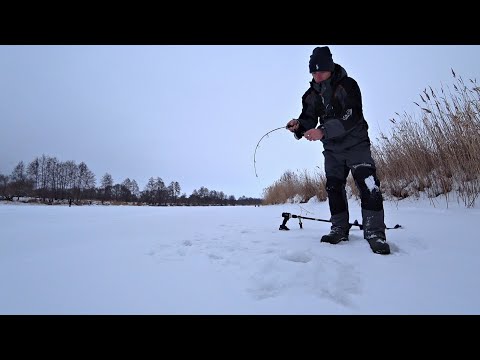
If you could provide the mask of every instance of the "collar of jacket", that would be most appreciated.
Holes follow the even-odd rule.
[[[322,85],[323,83],[327,83],[333,87],[335,87],[338,82],[345,77],[349,76],[348,75],[346,71],[341,65],[337,64],[335,64],[335,69],[330,78],[324,81],[317,84],[313,79],[310,82],[310,86],[315,90],[320,93],[321,93],[322,89]]]

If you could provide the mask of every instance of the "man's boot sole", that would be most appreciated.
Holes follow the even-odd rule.
[[[372,249],[373,252],[377,254],[386,255],[390,254],[391,253],[389,249],[387,250],[374,250]]]
[[[332,242],[324,240],[323,241],[323,237],[320,241],[320,242],[332,244],[337,244],[341,242],[342,241],[347,241],[350,239],[346,238],[342,238],[337,242]]]
[[[386,255],[390,254],[390,248],[388,244],[386,244],[387,246],[387,248],[381,249],[375,249],[371,247],[370,242],[369,242],[370,247],[372,251],[373,252],[377,254]]]

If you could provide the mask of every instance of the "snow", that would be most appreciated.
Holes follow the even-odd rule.
[[[375,181],[372,175],[371,175],[365,179],[365,181],[366,185],[370,192],[371,192],[376,189],[377,191],[378,189],[378,188],[375,183]]]
[[[1,203],[0,208],[0,314],[480,314],[480,272],[478,226],[480,208],[467,209],[455,201],[448,204],[440,198],[432,203],[432,199],[385,201],[386,226],[402,225],[401,229],[387,230],[387,239],[393,253],[389,255],[379,255],[372,252],[357,226],[350,230],[350,241],[334,245],[319,242],[320,237],[329,231],[329,223],[303,219],[303,230],[298,227],[298,219],[291,218],[287,224],[291,231],[279,231],[283,212],[323,219],[329,219],[328,203],[312,201],[306,204],[222,207],[56,206]],[[359,202],[349,199],[350,221],[361,220]]]

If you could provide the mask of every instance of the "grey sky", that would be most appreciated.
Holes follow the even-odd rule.
[[[135,179],[142,191],[150,176],[161,177],[167,185],[172,181],[178,181],[187,195],[202,186],[231,195],[260,197],[264,188],[273,184],[287,170],[316,170],[316,165],[323,169],[322,142],[297,141],[289,131],[278,130],[262,140],[256,154],[257,179],[253,164],[255,145],[266,132],[284,125],[301,112],[301,97],[309,85],[308,59],[315,45],[269,46],[264,45],[246,46],[109,46],[0,46],[0,173],[9,174],[21,159],[26,163],[43,154],[57,157],[60,161],[73,160],[78,164],[83,160],[96,176],[97,184],[107,171],[117,184],[128,178]],[[394,112],[415,114],[420,93],[429,86],[435,89],[454,83],[450,68],[466,80],[480,77],[480,46],[378,46],[317,44],[329,45],[335,62],[341,64],[358,83],[362,92],[365,118],[370,125],[370,135],[374,143],[380,131],[388,133]]]

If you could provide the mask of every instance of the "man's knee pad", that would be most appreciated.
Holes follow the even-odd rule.
[[[355,169],[352,174],[355,181],[357,183],[361,186],[361,184],[366,184],[367,186],[373,184],[372,186],[376,186],[379,187],[380,183],[376,175],[376,169],[373,167],[362,166]],[[368,181],[364,180],[368,179]]]

